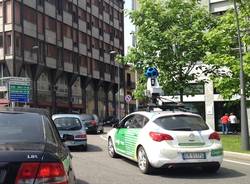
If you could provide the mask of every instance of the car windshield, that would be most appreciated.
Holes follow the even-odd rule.
[[[184,115],[177,115],[175,116],[166,116],[158,118],[155,120],[154,121],[156,124],[163,128],[167,130],[178,131],[196,131],[205,130],[209,129],[209,128],[203,120],[202,118],[196,116]]]
[[[16,113],[0,112],[0,143],[11,143],[16,142],[14,143],[23,142],[43,142],[44,140],[44,136],[42,118],[40,115],[33,113]]]
[[[54,119],[54,121],[58,130],[80,130],[82,127],[81,123],[79,119],[74,117],[62,117]]]

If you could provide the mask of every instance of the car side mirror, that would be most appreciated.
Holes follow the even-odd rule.
[[[112,127],[115,128],[119,128],[119,122],[116,122],[112,124]]]
[[[74,141],[74,136],[72,135],[67,134],[63,134],[62,142],[70,141]]]

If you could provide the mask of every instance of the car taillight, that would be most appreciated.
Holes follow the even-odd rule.
[[[212,140],[216,140],[220,141],[220,135],[216,132],[212,132],[214,133],[210,134],[209,139]]]
[[[150,132],[149,134],[151,138],[155,141],[160,142],[166,140],[173,140],[173,137],[171,135],[155,132]]]
[[[58,184],[68,184],[67,177],[64,169],[63,164],[59,163],[23,163],[20,168],[18,172],[18,174],[16,178],[15,184],[23,184],[40,183],[49,184],[53,183]]]
[[[94,120],[92,120],[91,123],[93,126],[96,126],[96,121]]]
[[[75,138],[78,139],[86,139],[87,135],[86,137],[86,134],[79,134],[81,135],[76,135]]]

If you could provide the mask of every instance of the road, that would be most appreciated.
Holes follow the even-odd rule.
[[[88,135],[88,152],[72,152],[73,156],[73,163],[75,172],[78,180],[78,184],[164,184],[168,183],[175,184],[201,184],[201,182],[204,184],[236,184],[250,184],[250,163],[225,158],[226,161],[224,161],[221,168],[218,173],[214,174],[207,174],[198,169],[176,169],[168,170],[166,169],[158,171],[152,175],[147,175],[141,174],[138,168],[136,163],[124,158],[120,158],[114,159],[110,158],[107,152],[107,143],[105,139],[105,134],[101,135]]]

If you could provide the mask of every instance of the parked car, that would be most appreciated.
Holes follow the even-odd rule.
[[[101,122],[98,116],[94,114],[82,114],[80,115],[81,119],[81,120],[85,125],[87,133],[103,133],[104,129],[103,124],[102,120]]]
[[[18,108],[12,109],[0,109],[0,183],[6,184],[37,183],[61,183],[76,184],[76,180],[71,161],[72,161],[72,157],[67,147],[65,147],[62,141],[67,141],[72,139],[72,137],[68,135],[64,135],[64,139],[61,140],[58,132],[53,122],[47,114],[39,110]]]
[[[108,152],[111,157],[115,157],[119,155],[126,157],[137,162],[138,166],[142,173],[148,173],[152,172],[154,168],[160,168],[165,167],[169,168],[186,166],[195,167],[201,167],[208,172],[215,172],[219,169],[223,159],[223,148],[221,143],[219,134],[215,132],[212,128],[207,125],[199,115],[187,112],[176,111],[148,112],[144,111],[142,112],[137,112],[129,114],[118,123],[114,127],[108,134]]]
[[[104,120],[103,119],[104,125],[106,125],[110,126],[119,122],[119,119],[114,116],[110,116],[106,117]]]
[[[66,145],[70,147],[75,147],[79,148],[84,151],[88,150],[87,149],[87,138],[85,125],[86,124],[82,123],[80,115],[72,114],[56,114],[52,116],[52,118],[59,132],[61,137],[65,134],[71,135],[75,137],[74,138],[72,141],[66,141],[65,144]]]

